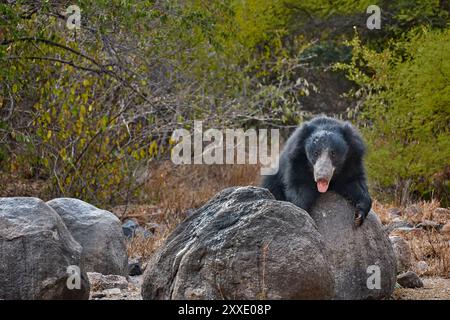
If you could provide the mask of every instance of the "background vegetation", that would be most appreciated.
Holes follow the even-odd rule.
[[[193,119],[201,119],[210,127],[280,127],[288,131],[315,114],[324,113],[351,120],[360,127],[367,140],[370,151],[367,161],[372,191],[378,199],[394,200],[403,204],[411,200],[438,198],[443,205],[449,201],[450,151],[450,35],[449,22],[450,2],[446,0],[400,1],[242,0],[176,0],[132,1],[128,0],[70,1],[12,1],[0,4],[0,167],[9,180],[22,178],[47,181],[48,196],[72,196],[108,207],[155,195],[149,202],[158,202],[157,195],[144,188],[152,164],[168,156],[170,133],[177,127],[191,128]],[[382,10],[381,30],[368,30],[366,9],[369,4],[378,4]],[[66,8],[75,3],[81,8],[81,29],[68,30]]]

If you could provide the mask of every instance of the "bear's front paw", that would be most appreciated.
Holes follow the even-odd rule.
[[[362,225],[367,215],[367,214],[360,210],[356,210],[354,219],[354,223],[355,227],[358,227]]]
[[[362,225],[364,219],[361,213],[357,212],[355,212],[354,224],[356,228],[357,227],[358,227]]]
[[[355,209],[354,223],[355,227],[358,227],[362,225],[368,214],[370,210],[370,206],[369,208],[362,203],[357,203],[355,207],[356,211]]]

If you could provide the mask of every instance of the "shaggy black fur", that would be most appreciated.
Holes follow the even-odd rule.
[[[335,169],[327,191],[335,191],[350,201],[356,209],[355,218],[355,224],[360,226],[370,210],[372,202],[367,187],[363,162],[363,157],[365,153],[365,145],[357,130],[349,123],[326,117],[319,117],[305,123],[294,132],[287,141],[279,160],[279,169],[276,175],[264,176],[262,186],[270,190],[276,199],[291,202],[309,212],[319,194],[314,178],[313,167],[322,151],[328,149],[333,166]]]

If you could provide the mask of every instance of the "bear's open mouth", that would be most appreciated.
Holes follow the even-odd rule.
[[[329,186],[329,181],[325,179],[320,179],[318,180],[317,181],[317,188],[320,193],[325,193],[327,190]]]

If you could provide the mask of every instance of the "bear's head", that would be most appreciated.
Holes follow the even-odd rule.
[[[305,151],[311,169],[314,175],[314,179],[317,184],[317,188],[319,192],[323,193],[327,191],[331,180],[342,168],[346,160],[349,147],[344,137],[340,133],[324,130],[319,130],[311,134],[305,142]]]

